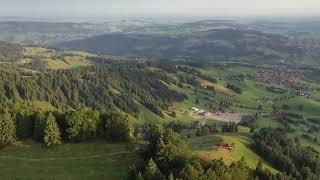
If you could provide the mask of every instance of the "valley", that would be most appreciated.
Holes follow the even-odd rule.
[[[26,31],[43,34],[27,36],[22,41],[14,39],[11,43],[0,41],[0,155],[1,179],[43,179],[49,176],[54,179],[137,179],[142,175],[146,179],[168,179],[172,176],[183,179],[194,174],[194,179],[213,179],[219,177],[241,177],[238,179],[315,179],[319,177],[320,131],[320,86],[317,47],[311,53],[291,42],[285,31],[272,34],[258,24],[241,24],[233,22],[201,21],[187,24],[171,25],[160,25],[141,21],[127,22],[123,21],[100,24],[81,23],[77,24],[24,23],[20,24],[0,22],[0,31],[8,31],[14,27],[13,33],[21,33],[19,27],[24,24]],[[66,37],[47,38],[61,32],[67,30]],[[35,30],[32,25],[40,27]],[[255,27],[254,31],[247,27]]]

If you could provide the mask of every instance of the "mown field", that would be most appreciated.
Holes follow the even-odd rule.
[[[31,141],[27,141],[25,142],[18,142],[14,145],[3,148],[0,152],[0,159],[1,179],[24,179],[28,180],[41,179],[68,179],[72,180],[85,179],[99,180],[104,179],[125,179],[130,164],[134,161],[135,157],[132,145],[117,143],[110,143],[103,141],[82,142],[77,144],[67,143],[49,149],[38,143]]]

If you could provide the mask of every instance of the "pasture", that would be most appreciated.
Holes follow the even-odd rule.
[[[194,153],[194,155],[199,157],[205,160],[210,161],[214,159],[221,159],[227,164],[231,164],[232,162],[240,160],[243,157],[251,169],[255,168],[260,159],[263,163],[264,168],[268,168],[272,172],[274,173],[279,172],[271,166],[268,162],[264,161],[262,157],[257,154],[250,148],[250,144],[252,143],[252,139],[250,138],[248,133],[241,132],[241,135],[237,134],[228,133],[224,134],[216,134],[207,136],[199,137],[195,137],[190,140],[190,146]],[[234,144],[234,150],[230,150],[219,148],[219,145],[222,143]]]
[[[28,180],[47,179],[77,179],[98,179],[125,179],[129,165],[134,161],[135,157],[132,145],[121,143],[109,143],[101,140],[101,141],[84,142],[74,144],[70,143],[66,143],[49,149],[44,147],[40,144],[32,141],[18,142],[14,145],[3,148],[0,152],[0,157],[1,179],[24,179]]]

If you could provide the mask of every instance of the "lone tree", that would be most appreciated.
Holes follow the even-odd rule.
[[[60,130],[56,121],[55,117],[50,113],[49,114],[46,121],[46,127],[44,133],[44,141],[47,147],[50,147],[54,145],[61,144]]]
[[[5,111],[5,112],[0,114],[0,144],[2,145],[6,145],[14,143],[16,140],[16,129],[15,124],[13,118],[10,113],[6,110]]]

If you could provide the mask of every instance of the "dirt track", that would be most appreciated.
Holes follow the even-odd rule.
[[[123,154],[128,154],[131,152],[127,151],[123,151],[121,152],[117,152],[104,154],[98,155],[85,156],[77,157],[66,157],[48,158],[30,158],[26,157],[8,156],[0,156],[0,159],[10,159],[14,160],[31,161],[47,161],[64,160],[74,160],[89,159],[98,158],[108,156],[118,155]]]

